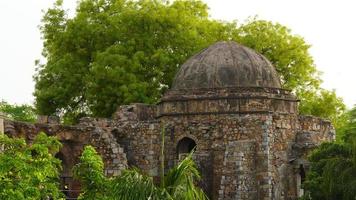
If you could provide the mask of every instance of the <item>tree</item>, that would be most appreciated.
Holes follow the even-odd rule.
[[[309,51],[310,45],[307,44],[302,37],[292,34],[290,29],[278,23],[274,23],[264,20],[259,20],[256,18],[252,18],[245,23],[239,26],[235,31],[232,36],[234,40],[257,51],[268,58],[275,67],[280,76],[284,88],[297,91],[309,88],[315,88],[319,87],[321,81],[319,75]]]
[[[328,199],[332,200],[341,199],[350,200],[356,198],[356,105],[354,108],[342,115],[343,123],[339,126],[337,142],[323,144],[312,152],[308,159],[312,163],[304,185],[306,192],[304,199]]]
[[[344,124],[346,119],[345,118],[346,107],[342,99],[336,95],[335,91],[330,91],[323,89],[319,88],[318,90],[314,89],[308,91],[308,90],[299,91],[299,96],[301,103],[299,107],[299,111],[303,114],[311,115],[329,119],[332,122],[336,129],[339,135],[340,129]]]
[[[142,0],[138,1],[124,0],[81,0],[78,6],[76,16],[72,19],[67,18],[61,7],[61,0],[55,6],[47,11],[43,19],[42,30],[44,45],[43,55],[47,59],[47,63],[39,66],[39,72],[36,77],[36,88],[35,92],[36,106],[41,114],[66,113],[84,113],[96,116],[110,116],[118,105],[134,102],[140,102],[151,103],[157,101],[161,94],[170,84],[177,68],[192,54],[218,40],[224,39],[224,24],[208,19],[207,6],[199,1],[176,1],[172,3],[156,0]]]
[[[311,92],[316,93],[308,102],[316,98],[320,101],[327,102],[321,91],[319,74],[309,53],[309,46],[302,37],[292,34],[288,28],[279,24],[263,20],[253,19],[241,24],[216,21],[208,17],[208,6],[199,0],[178,0],[171,3],[163,0],[81,0],[78,5],[76,14],[74,18],[68,18],[59,1],[45,13],[41,29],[44,41],[43,55],[47,61],[44,65],[39,62],[35,89],[36,107],[41,114],[51,115],[57,113],[64,114],[71,119],[86,115],[101,117],[110,117],[119,105],[135,102],[153,103],[158,101],[163,92],[170,87],[173,77],[179,66],[195,53],[217,41],[224,40],[233,40],[252,48],[266,56],[276,68],[280,75],[284,88],[290,89],[302,99],[309,98]],[[332,110],[319,110],[323,112],[305,113],[320,116],[338,113],[343,107],[327,107]],[[329,92],[334,101],[340,100]],[[302,107],[311,107],[302,101]],[[337,117],[333,116],[327,116],[332,119]],[[302,109],[303,113],[309,109]]]
[[[356,137],[356,104],[352,109],[346,112],[341,116],[339,121],[341,122],[337,131],[337,141],[341,143],[346,143],[352,139],[350,138]]]
[[[4,113],[6,116],[7,117],[13,120],[28,122],[35,122],[37,117],[36,114],[35,110],[32,106],[24,104],[22,105],[12,105],[4,101],[1,101],[0,104],[0,112]]]
[[[316,68],[312,57],[309,52],[310,45],[307,44],[302,37],[292,34],[290,29],[278,23],[273,23],[269,21],[253,18],[241,25],[232,33],[232,39],[255,50],[267,57],[275,67],[281,78],[283,88],[290,89],[301,100],[299,110],[301,114],[310,115],[326,118],[331,120],[337,129],[342,126],[342,116],[345,111],[346,107],[342,99],[336,95],[335,91],[330,91],[320,88],[322,81],[320,78],[320,73]]]
[[[137,169],[132,169],[124,170],[120,176],[112,178],[106,178],[103,173],[104,169],[103,161],[92,146],[86,146],[80,159],[80,162],[75,166],[74,171],[75,177],[80,180],[83,186],[83,191],[80,195],[79,199],[86,199],[90,200],[94,199],[121,200],[133,199],[138,200],[145,200],[149,199],[158,200],[164,199],[171,200],[206,200],[207,198],[201,189],[195,186],[195,182],[201,178],[192,157],[192,153],[176,166],[170,170],[164,178],[165,183],[160,187],[155,185],[152,178],[143,174]]]
[[[59,170],[61,166],[60,161],[53,156],[58,152],[61,145],[57,139],[53,137],[47,137],[44,133],[40,133],[36,137],[31,145],[26,143],[24,139],[20,138],[10,138],[2,133],[0,136],[0,145],[1,149],[0,158],[0,199],[7,200],[21,200],[56,199],[63,199],[62,194],[59,189]]]
[[[356,136],[350,142],[342,144],[332,143],[324,143],[312,153],[309,159],[311,163],[311,167],[310,171],[307,175],[307,178],[304,185],[306,192],[304,199],[327,200],[337,200],[341,199],[346,200],[354,200],[356,197]]]
[[[80,181],[82,185],[82,192],[78,199],[111,199],[105,197],[108,196],[113,192],[107,189],[111,186],[108,184],[110,180],[105,177],[104,173],[104,164],[101,157],[100,157],[92,146],[86,146],[80,158],[79,162],[73,169],[74,173],[74,177]]]

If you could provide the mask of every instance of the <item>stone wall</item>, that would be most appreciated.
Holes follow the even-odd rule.
[[[56,135],[64,145],[58,157],[62,159],[65,166],[63,174],[70,176],[72,166],[76,163],[84,146],[90,144],[94,146],[102,156],[105,162],[105,173],[110,176],[118,175],[120,171],[128,166],[136,166],[159,181],[162,143],[162,130],[165,134],[165,172],[177,164],[180,158],[180,143],[188,138],[197,145],[194,157],[203,178],[199,184],[213,200],[223,199],[227,200],[274,199],[278,200],[296,199],[301,194],[300,185],[300,165],[307,167],[308,163],[305,158],[308,152],[324,141],[330,141],[334,139],[334,130],[330,122],[318,118],[306,116],[298,116],[294,109],[296,101],[286,101],[290,106],[285,107],[284,101],[277,100],[275,108],[281,108],[280,112],[265,111],[261,112],[254,112],[257,105],[254,100],[244,99],[245,105],[249,108],[248,112],[225,113],[218,109],[216,113],[185,113],[165,115],[160,115],[162,103],[156,107],[140,104],[121,106],[111,119],[104,119],[82,118],[79,124],[72,126],[63,126],[48,118],[41,118],[44,123],[30,124],[5,120],[5,134],[17,137],[25,137],[30,143],[39,131],[43,131],[50,135]],[[177,104],[165,104],[167,111],[171,111]],[[203,103],[206,101],[197,101],[197,105],[214,105]]]
[[[5,117],[0,111],[0,134],[3,134],[4,132],[4,121]]]
[[[155,118],[156,110],[156,106],[141,104],[131,104],[133,105],[120,106],[114,115],[111,124],[111,133],[115,139],[115,141],[123,147],[127,155],[128,163],[131,166],[135,166],[152,176],[157,177],[159,175],[161,139],[161,122]]]
[[[24,137],[27,141],[31,143],[37,134],[42,131],[49,135],[58,137],[63,145],[59,153],[60,157],[65,164],[64,176],[71,176],[71,167],[77,163],[83,149],[85,145],[90,145],[94,146],[103,159],[105,166],[105,174],[109,176],[117,176],[121,171],[127,167],[127,162],[126,155],[123,151],[123,149],[120,145],[116,143],[115,139],[109,131],[105,129],[105,120],[100,121],[103,126],[84,126],[80,125],[76,126],[65,126],[58,124],[32,124],[5,120],[5,134],[15,137]]]
[[[305,148],[309,148],[315,147],[326,141],[331,141],[335,140],[335,130],[332,125],[330,121],[322,119],[317,117],[309,116],[299,116],[299,124],[300,126],[297,135],[297,144]]]
[[[197,145],[195,156],[196,161],[202,173],[203,181],[203,187],[213,199],[255,199],[261,196],[269,195],[270,191],[269,184],[270,177],[269,170],[269,138],[271,135],[270,129],[271,123],[271,118],[269,114],[253,114],[229,115],[226,114],[222,115],[206,115],[165,117],[160,120],[170,126],[172,131],[166,137],[166,154],[168,168],[177,162],[177,145],[181,139],[187,137],[193,139]]]
[[[130,166],[135,166],[146,172],[152,176],[159,176],[159,166],[161,142],[160,132],[161,130],[161,126],[159,122],[155,121],[134,122],[126,121],[127,122],[122,121],[120,122],[116,122],[113,126],[112,133],[118,143],[123,146],[127,154],[128,162]]]
[[[289,162],[291,158],[292,147],[295,142],[296,132],[298,128],[298,118],[296,114],[292,114],[278,115],[274,114],[273,117],[272,133],[270,150],[271,164],[271,171],[273,179],[271,181],[273,192],[272,196],[276,199],[288,199],[289,193],[289,188],[295,186],[289,185],[288,181],[292,178],[289,176],[288,169],[291,167]]]
[[[267,88],[251,87],[249,88],[233,88],[190,90],[168,91],[161,100],[158,107],[158,116],[186,115],[209,114],[231,114],[256,113],[266,112],[287,113],[297,113],[297,99],[287,90],[272,88]]]

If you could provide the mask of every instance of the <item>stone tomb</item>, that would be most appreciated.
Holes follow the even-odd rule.
[[[213,200],[261,199],[265,200],[296,199],[304,193],[300,186],[308,170],[307,153],[322,142],[334,140],[335,132],[330,122],[316,117],[298,115],[298,100],[290,91],[282,89],[279,77],[275,69],[265,57],[248,48],[232,42],[218,42],[192,57],[180,67],[170,90],[165,93],[157,105],[136,104],[121,106],[111,119],[101,119],[83,118],[76,126],[64,126],[47,117],[40,117],[41,123],[31,124],[4,120],[5,134],[18,137],[22,136],[31,141],[40,130],[50,135],[57,135],[64,145],[57,157],[63,160],[64,169],[61,176],[69,178],[66,184],[72,189],[79,189],[79,184],[69,180],[72,175],[71,168],[77,161],[84,146],[89,144],[94,146],[102,156],[105,162],[105,173],[109,176],[119,175],[121,170],[129,166],[136,166],[159,180],[160,169],[161,131],[165,128],[165,166],[167,170],[173,166],[191,150],[196,147],[195,158],[204,179],[199,183]]]

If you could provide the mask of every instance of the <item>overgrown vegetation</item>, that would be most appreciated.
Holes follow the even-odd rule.
[[[129,200],[133,199],[138,200],[148,200],[146,199],[160,200],[165,199],[170,200],[207,200],[208,198],[200,188],[194,184],[200,179],[200,175],[194,162],[191,154],[176,166],[170,170],[162,180],[165,184],[158,186],[153,182],[153,178],[144,174],[137,169],[132,169],[124,170],[120,176],[112,178],[108,178],[103,174],[104,170],[103,162],[101,158],[97,153],[94,148],[90,146],[86,146],[82,155],[80,158],[80,163],[74,167],[74,171],[75,177],[81,181],[83,187],[79,199],[92,200],[100,199],[105,200]]]
[[[82,185],[82,192],[78,199],[93,200],[132,200],[130,199],[141,200],[153,199],[160,200],[164,199],[171,200],[207,200],[208,198],[200,188],[195,185],[201,178],[191,154],[169,171],[162,179],[165,183],[160,187],[153,182],[153,178],[146,175],[135,168],[131,169],[123,170],[120,176],[111,178],[104,176],[104,162],[92,146],[86,146],[80,158],[79,162],[73,169],[74,177],[80,181]],[[10,138],[4,134],[0,134],[0,199],[5,200],[35,200],[42,199],[65,200],[63,193],[59,190],[59,172],[61,169],[61,161],[53,156],[59,152],[61,145],[57,138],[48,136],[43,133],[39,133],[35,138],[32,144],[27,144],[23,138]]]
[[[26,143],[24,139],[20,138],[10,138],[0,132],[0,199],[5,200],[27,200],[50,199],[62,199],[63,196],[59,189],[59,171],[61,167],[60,161],[53,156],[58,152],[61,145],[55,137],[49,137],[42,133],[38,134],[31,145]]]
[[[284,88],[292,89],[302,101],[300,108],[301,113],[330,118],[335,123],[345,108],[341,99],[336,96],[334,92],[320,89],[321,80],[309,51],[310,46],[300,36],[292,34],[288,28],[280,24],[262,20],[252,19],[244,23],[224,22],[209,18],[208,6],[199,0],[177,0],[172,2],[161,0],[82,0],[78,2],[77,12],[73,18],[69,18],[61,6],[62,1],[58,0],[54,6],[45,13],[41,27],[44,43],[43,56],[47,59],[45,63],[38,62],[38,72],[35,78],[36,82],[35,96],[37,110],[42,114],[64,114],[66,121],[74,121],[80,117],[88,115],[99,117],[109,117],[119,105],[135,102],[153,103],[158,101],[163,92],[170,87],[177,68],[191,56],[206,47],[220,40],[232,40],[252,48],[266,56],[278,70]]]
[[[304,199],[323,200],[354,200],[356,197],[356,106],[352,110],[347,113],[347,119],[340,131],[341,136],[338,143],[325,143],[313,151],[309,158],[311,163],[311,167],[304,185],[306,192]]]
[[[27,122],[35,122],[37,116],[35,110],[32,106],[24,104],[22,105],[14,105],[10,104],[5,101],[1,101],[0,104],[0,112],[6,115],[4,116],[6,117],[13,120]]]

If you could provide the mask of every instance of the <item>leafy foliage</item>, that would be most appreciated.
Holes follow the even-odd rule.
[[[298,91],[311,87],[315,88],[319,86],[320,82],[319,74],[314,65],[313,60],[308,51],[310,47],[304,40],[302,37],[292,34],[290,29],[278,23],[273,23],[269,21],[261,20],[257,20],[254,18],[241,25],[233,35],[233,39],[257,51],[267,57],[273,64],[280,75],[284,88],[290,89]]]
[[[120,176],[113,178],[106,178],[103,173],[103,161],[92,146],[86,146],[80,159],[80,163],[74,167],[75,178],[79,179],[84,187],[79,199],[84,199],[89,200],[93,199],[122,200],[129,200],[133,199],[138,200],[148,200],[146,199],[158,200],[164,199],[171,200],[206,200],[207,198],[200,188],[195,187],[195,182],[200,179],[200,175],[192,158],[192,154],[191,154],[168,172],[165,178],[165,182],[164,187],[159,187],[154,184],[153,178],[143,174],[137,169],[124,170]]]
[[[338,141],[342,142],[346,142],[350,141],[353,137],[356,137],[356,104],[354,107],[343,115],[341,117],[343,123],[338,127],[340,127],[338,131],[336,132],[338,133],[337,137]]]
[[[345,112],[345,105],[340,97],[337,97],[335,91],[330,91],[320,88],[321,80],[319,76],[320,74],[316,68],[313,60],[309,52],[310,45],[307,44],[302,37],[292,34],[290,29],[278,23],[274,23],[267,21],[254,18],[239,26],[232,35],[233,39],[257,51],[267,57],[275,67],[279,74],[282,82],[283,87],[292,90],[297,96],[301,100],[299,110],[301,114],[312,115],[329,119],[335,124],[337,128],[341,126],[340,116]]]
[[[193,153],[190,153],[189,156],[182,161],[175,167],[168,171],[167,175],[165,177],[164,184],[165,188],[168,192],[175,200],[198,199],[203,200],[208,199],[204,192],[199,188],[195,187],[195,180],[200,180],[201,178],[196,165],[192,158]]]
[[[341,199],[346,200],[352,200],[356,198],[356,138],[353,138],[352,142],[343,144],[331,143],[327,143],[323,144],[310,156],[311,166],[310,172],[307,174],[307,178],[304,184],[306,191],[305,199],[325,200],[337,200]]]
[[[80,195],[79,199],[105,199],[105,195],[110,193],[108,189],[107,181],[103,173],[104,169],[104,164],[101,158],[92,146],[86,146],[80,158],[80,162],[77,164],[73,170],[74,172],[74,177],[80,180],[82,184],[83,188],[82,188],[84,192]]]
[[[309,191],[309,195],[314,199],[356,199],[356,130],[356,107],[353,108],[342,116],[345,120],[338,132],[338,143],[330,143],[324,144],[315,151],[313,153],[310,157],[312,164],[311,172],[308,176],[304,187]]]
[[[317,90],[313,89],[309,91],[305,90],[299,92],[299,97],[301,101],[299,108],[300,112],[304,114],[317,116],[320,117],[330,119],[337,130],[343,126],[345,119],[344,114],[346,110],[346,107],[342,99],[336,95],[335,91],[330,91],[323,89]]]
[[[334,200],[339,199],[350,200],[356,198],[356,106],[342,116],[344,122],[339,126],[337,142],[331,143],[325,143],[313,151],[309,158],[311,165],[310,171],[307,176],[304,186],[307,192],[303,199],[327,199]]]
[[[4,134],[0,135],[0,145],[1,149],[0,158],[0,199],[7,200],[34,200],[51,198],[52,199],[62,199],[62,194],[59,190],[59,177],[60,161],[53,156],[58,152],[61,145],[57,139],[53,137],[47,137],[44,133],[40,133],[36,137],[31,145],[27,144],[24,139],[14,138],[10,138]]]
[[[137,169],[133,169],[131,170],[127,170],[123,171],[122,175],[117,178],[113,180],[113,193],[114,199],[123,200],[136,199],[141,200],[145,200],[149,199],[158,200],[162,199],[173,200],[172,195],[168,194],[166,190],[158,187],[153,183],[153,179],[143,174]]]
[[[177,68],[193,54],[217,41],[224,40],[233,40],[252,48],[266,56],[276,68],[280,75],[284,87],[293,90],[302,101],[301,106],[301,113],[319,116],[325,116],[335,121],[344,110],[344,106],[340,98],[336,97],[335,93],[321,89],[319,74],[308,51],[310,47],[302,37],[292,34],[290,29],[280,24],[254,18],[242,24],[224,22],[213,20],[208,17],[208,6],[199,0],[178,0],[171,2],[160,0],[80,0],[78,5],[76,14],[74,18],[68,18],[59,1],[45,13],[41,29],[44,40],[43,54],[47,61],[44,65],[39,62],[35,88],[36,107],[40,113],[48,115],[61,113],[65,115],[70,121],[85,115],[91,115],[99,117],[109,117],[119,105],[135,102],[153,103],[157,101],[165,90],[170,87]],[[314,109],[315,104],[320,109]],[[331,99],[332,104],[328,104]]]
[[[83,0],[79,2],[76,16],[72,19],[67,19],[59,0],[55,7],[46,11],[41,29],[45,40],[43,54],[47,60],[47,64],[39,66],[39,72],[36,77],[36,106],[41,113],[48,114],[59,112],[70,112],[92,114],[96,116],[110,116],[118,105],[134,102],[142,102],[149,103],[157,101],[162,91],[169,86],[177,68],[189,56],[206,46],[222,38],[224,32],[222,23],[208,19],[207,6],[199,1],[175,1],[171,3],[166,3],[162,1],[146,0],[135,1],[127,0]]]
[[[12,105],[4,101],[1,101],[0,104],[0,112],[4,113],[6,116],[7,117],[13,120],[28,122],[35,122],[36,120],[36,115],[35,110],[32,106],[26,105]]]

